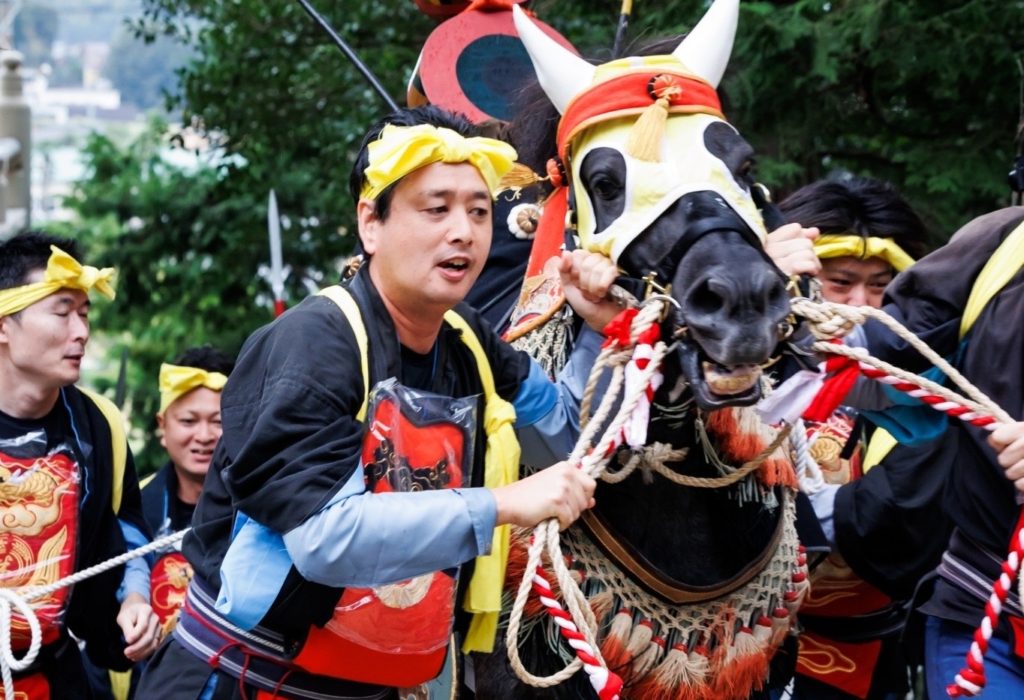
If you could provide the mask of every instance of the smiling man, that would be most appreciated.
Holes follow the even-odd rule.
[[[162,446],[167,452],[168,461],[142,488],[143,513],[150,528],[158,538],[189,526],[217,443],[222,433],[221,408],[221,393],[234,364],[233,359],[221,350],[206,346],[188,349],[174,360],[161,366],[159,377],[161,404],[156,417]],[[176,547],[160,554],[152,568],[152,604],[159,617],[164,635],[173,627],[192,570]]]
[[[247,340],[222,397],[223,432],[183,551],[196,571],[180,622],[143,676],[140,697],[236,698],[262,691],[292,698],[395,698],[399,688],[425,683],[440,673],[453,630],[466,650],[490,650],[495,638],[507,552],[507,525],[529,526],[554,517],[565,527],[592,503],[593,480],[563,462],[573,442],[578,395],[597,346],[582,342],[560,384],[552,384],[528,357],[503,344],[473,310],[461,302],[484,266],[490,244],[492,198],[516,154],[508,144],[477,136],[471,123],[432,106],[399,112],[374,126],[363,141],[350,182],[366,261],[348,282],[307,299]],[[568,298],[593,327],[602,327],[618,310],[603,299],[617,272],[606,258],[567,253],[560,267]],[[538,472],[516,481],[520,456]]]
[[[76,388],[89,335],[90,290],[113,297],[112,272],[82,265],[77,261],[74,241],[26,232],[0,245],[0,516],[1,586],[18,588],[44,585],[125,552],[127,534],[144,532],[138,485],[122,430],[112,429],[110,420],[121,420],[112,404]],[[78,646],[70,635],[85,642],[90,657],[97,666],[122,669],[149,654],[156,644],[156,618],[148,604],[148,573],[142,560],[135,560],[127,571],[121,567],[63,589],[34,604],[41,626],[42,650],[32,666],[14,675],[15,692],[30,698],[88,697],[88,687]],[[31,636],[24,620],[15,613],[12,628],[13,649],[19,659],[30,646]]]

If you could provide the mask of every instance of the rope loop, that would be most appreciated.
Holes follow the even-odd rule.
[[[166,548],[181,540],[191,528],[186,528],[153,541],[147,544],[46,585],[29,588],[0,588],[0,677],[2,677],[5,700],[14,700],[13,672],[22,671],[30,667],[37,657],[42,645],[42,629],[30,601],[40,598],[114,568],[128,561]],[[20,660],[14,655],[12,637],[13,615],[16,611],[29,625],[30,641],[29,648]]]

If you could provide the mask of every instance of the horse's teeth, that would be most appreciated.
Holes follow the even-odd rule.
[[[756,382],[760,375],[760,366],[745,365],[729,369],[724,368],[712,362],[704,361],[702,365],[707,385],[714,393],[722,395],[730,395],[743,392],[751,388]]]

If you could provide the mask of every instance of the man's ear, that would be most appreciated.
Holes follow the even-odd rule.
[[[5,344],[9,341],[7,332],[8,328],[8,325],[11,321],[11,316],[0,316],[0,342]]]
[[[357,218],[358,232],[363,251],[367,256],[372,255],[376,252],[381,223],[376,214],[376,204],[374,200],[360,198],[357,207]]]
[[[165,414],[156,413],[157,429],[156,433],[159,437],[161,446],[166,449],[165,424]]]

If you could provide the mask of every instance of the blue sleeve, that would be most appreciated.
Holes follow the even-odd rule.
[[[555,383],[550,382],[538,365],[531,366],[531,373],[520,389],[514,402],[518,418],[521,402],[529,406],[524,414],[529,420],[517,419],[516,430],[522,450],[522,462],[533,467],[543,468],[566,458],[574,447],[580,433],[579,412],[584,389],[604,338],[601,334],[585,327],[577,338],[568,362],[560,373]],[[549,397],[545,403],[534,401],[527,403],[526,399],[543,392]],[[540,415],[534,406],[547,406],[547,411]]]
[[[129,593],[137,593],[149,602],[150,596],[150,567],[144,557],[137,557],[126,562],[124,574],[117,593],[118,602],[123,602]],[[129,523],[119,519],[118,522],[121,528],[128,551],[149,544],[149,538],[137,527]]]
[[[368,587],[404,580],[416,576],[453,567],[489,551],[496,515],[494,496],[484,488],[451,489],[417,492],[373,494],[365,492],[362,470],[358,470],[326,507],[284,535],[284,544],[297,570],[308,580],[335,587],[353,586]]]

